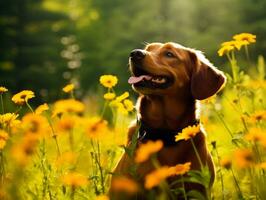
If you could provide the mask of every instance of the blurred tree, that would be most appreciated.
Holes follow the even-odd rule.
[[[264,0],[239,0],[240,10],[239,8],[241,15],[241,19],[242,19],[240,28],[242,32],[249,32],[254,34],[257,35],[257,39],[261,42],[256,43],[256,49],[253,50],[255,55],[262,54],[266,51],[266,1]],[[265,53],[264,56],[266,56]]]
[[[223,0],[219,1],[203,0],[192,0],[188,1],[174,0],[154,0],[154,2],[138,0],[133,1],[125,0],[96,0],[91,2],[91,6],[89,9],[93,8],[98,14],[99,17],[78,33],[80,41],[84,41],[81,45],[83,50],[87,55],[84,60],[84,65],[81,69],[81,79],[82,87],[86,89],[89,88],[97,82],[100,74],[105,73],[114,73],[119,75],[122,85],[122,89],[129,89],[127,79],[129,75],[127,66],[129,52],[135,48],[142,48],[145,42],[164,42],[173,41],[178,43],[205,51],[208,57],[214,62],[221,61],[217,59],[217,50],[221,42],[231,37],[237,30],[239,22],[239,16],[237,12],[238,0]],[[88,13],[92,12],[88,9]]]
[[[0,33],[0,41],[1,45],[0,50],[0,85],[6,86],[13,92],[17,92],[23,89],[30,89],[36,92],[37,96],[41,96],[47,100],[49,96],[54,98],[58,97],[58,90],[62,85],[62,81],[61,76],[64,65],[63,61],[60,57],[60,51],[63,47],[60,43],[60,38],[69,32],[71,28],[67,23],[68,17],[62,13],[45,10],[42,6],[42,0],[9,0],[9,1],[0,1],[0,26],[2,30]]]
[[[218,1],[208,0],[190,0],[186,1],[178,0],[158,0],[150,1],[136,0],[132,1],[128,0],[11,0],[0,2],[0,40],[1,44],[0,51],[0,84],[9,87],[12,91],[16,91],[28,88],[47,96],[51,99],[59,97],[61,87],[67,82],[72,81],[80,84],[79,95],[83,96],[88,91],[97,89],[99,75],[106,73],[116,74],[120,78],[120,90],[131,89],[126,80],[129,76],[128,67],[128,56],[131,50],[143,47],[146,42],[163,42],[172,41],[204,51],[209,59],[217,65],[227,61],[217,56],[217,50],[221,42],[228,40],[235,34],[241,32],[252,32],[263,38],[265,37],[265,4],[263,0],[222,0]],[[259,46],[261,53],[266,47],[265,42],[261,39]]]

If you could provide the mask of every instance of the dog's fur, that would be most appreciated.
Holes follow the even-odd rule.
[[[130,69],[133,76],[136,76],[136,71],[140,68],[152,75],[157,76],[163,76],[170,77],[173,82],[170,86],[163,89],[156,88],[142,87],[133,84],[133,89],[140,94],[137,105],[138,117],[152,128],[162,128],[174,130],[179,130],[192,124],[196,119],[196,100],[200,100],[208,98],[218,92],[224,84],[226,79],[222,72],[215,68],[203,55],[200,51],[188,48],[175,43],[151,43],[146,46],[144,50],[140,50],[145,55],[143,59],[136,61],[130,56]],[[158,159],[161,165],[173,166],[177,164],[181,164],[187,162],[191,162],[191,169],[196,170],[200,170],[200,166],[190,141],[180,141],[173,146],[165,146],[158,154]],[[211,181],[212,183],[215,175],[213,162],[210,154],[207,148],[205,135],[202,129],[193,140],[199,153],[202,162],[208,166],[212,176]],[[134,165],[134,161],[125,153],[115,169],[114,174],[126,176],[130,176],[129,171],[130,167]],[[155,169],[150,161],[147,161],[142,164],[138,165],[137,172],[140,184],[143,185],[144,176]],[[135,124],[129,128],[128,139],[128,144],[130,144],[132,136],[137,130],[137,125]],[[200,185],[186,184],[186,190],[195,189],[205,193],[204,189]]]

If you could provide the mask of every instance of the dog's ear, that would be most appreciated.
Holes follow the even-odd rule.
[[[192,66],[191,87],[191,91],[192,95],[195,99],[202,100],[207,98],[217,93],[224,84],[226,80],[224,73],[214,67],[205,57],[200,51],[192,50],[191,49],[190,54],[190,55]]]

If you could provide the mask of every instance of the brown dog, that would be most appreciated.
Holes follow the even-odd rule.
[[[187,126],[198,123],[196,116],[196,100],[200,100],[205,99],[217,93],[224,84],[226,79],[222,72],[218,70],[205,58],[201,52],[185,47],[175,43],[152,43],[147,45],[144,50],[138,49],[132,51],[129,59],[132,76],[129,81],[135,91],[140,94],[137,105],[138,115],[141,125],[139,130],[136,124],[129,128],[128,140],[130,145],[133,134],[138,130],[138,144],[144,143],[148,140],[154,140],[161,139],[164,143],[164,147],[158,154],[158,159],[161,165],[173,166],[180,163],[191,162],[191,168],[195,170],[200,170],[200,166],[190,141],[184,141],[174,142],[174,135]],[[214,167],[212,159],[206,145],[205,134],[201,131],[193,140],[203,163],[207,165],[212,175],[212,183],[214,179]],[[134,163],[134,159],[131,158],[125,153],[113,173],[119,175],[130,176],[129,172]],[[137,175],[142,186],[145,175],[155,169],[149,160],[137,166]],[[187,184],[185,190],[196,189],[204,193],[207,192],[198,185]]]

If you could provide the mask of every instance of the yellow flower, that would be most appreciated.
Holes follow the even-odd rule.
[[[16,94],[12,97],[12,100],[15,104],[22,105],[26,102],[28,102],[28,100],[34,97],[35,97],[34,92],[33,92],[29,90],[24,90]]]
[[[61,177],[61,179],[64,185],[70,186],[75,188],[78,187],[86,185],[88,183],[88,179],[84,176],[76,172],[71,172],[67,174],[65,174],[65,175]]]
[[[136,155],[135,160],[136,163],[141,163],[147,160],[153,154],[157,152],[162,149],[163,145],[163,142],[160,140],[156,140],[158,141],[148,141],[147,143],[141,144],[139,146],[136,151]]]
[[[153,171],[147,175],[145,177],[145,181],[144,185],[146,189],[150,189],[154,187],[159,185],[161,182],[162,181],[169,177],[173,175],[172,173],[172,169],[168,169],[170,168],[166,166],[163,166]]]
[[[111,88],[115,86],[117,84],[118,80],[116,76],[110,75],[102,75],[100,78],[100,82],[104,87]]]
[[[134,181],[126,177],[117,177],[112,180],[112,188],[114,191],[118,191],[122,192],[121,191],[132,194],[137,192],[139,188],[138,187],[137,183]]]
[[[18,116],[18,114],[12,113],[6,113],[2,115],[0,115],[0,124],[2,124],[4,126],[9,126],[15,121]]]
[[[24,130],[25,134],[29,134],[33,136],[31,137],[36,137],[36,139],[38,139],[45,136],[46,134],[47,136],[50,130],[49,127],[49,125],[46,118],[40,115],[38,115],[31,113],[27,113],[22,119],[22,123]]]
[[[256,42],[256,35],[255,35],[248,33],[240,33],[242,34],[237,34],[233,36],[233,39],[237,40],[235,41],[240,41],[247,42],[247,44],[254,43]]]
[[[231,160],[227,158],[223,158],[222,160],[221,158],[220,165],[226,169],[230,169],[232,165],[232,161]]]
[[[75,164],[75,163],[77,159],[77,155],[75,153],[71,152],[64,152],[64,153],[59,156],[61,157],[58,157],[56,161],[56,165],[60,166],[66,163],[69,164]]]
[[[70,84],[66,85],[62,90],[66,93],[70,93],[69,92],[73,91],[74,87],[75,88],[74,84]]]
[[[245,135],[245,139],[249,141],[256,142],[263,142],[261,143],[266,144],[266,133],[260,129],[258,128],[251,128],[247,134]]]
[[[196,136],[196,134],[200,132],[200,126],[199,124],[197,125],[189,126],[183,129],[181,133],[178,133],[175,137],[175,141],[177,142],[181,140],[185,140],[186,141],[195,136]]]
[[[68,117],[64,117],[60,119],[57,123],[57,127],[59,130],[60,131],[64,132],[68,132],[72,130],[74,128],[75,124],[75,118],[72,116],[66,116]]]
[[[36,108],[35,113],[38,115],[42,114],[44,111],[49,110],[49,107],[47,103],[45,103],[41,105]]]
[[[124,115],[127,115],[128,114],[128,110],[126,108],[123,103],[119,102],[116,104],[116,106],[118,113],[120,113]]]
[[[123,103],[120,102],[116,100],[112,100],[114,101],[111,101],[110,106],[115,107],[117,109],[118,113],[120,113],[126,115],[128,114],[128,112]]]
[[[190,170],[191,162],[187,162],[183,164],[178,164],[175,166],[169,168],[171,176],[172,175],[183,175],[189,171]]]
[[[261,169],[266,169],[266,162],[261,162],[263,163],[257,164],[257,168],[258,167]]]
[[[254,123],[262,121],[266,119],[266,110],[259,110],[261,111],[256,111],[256,112],[250,115],[249,120],[249,121]]]
[[[6,143],[6,142],[8,139],[9,138],[8,133],[3,130],[0,129],[0,150],[1,150],[5,147]]]
[[[116,101],[120,102],[129,97],[129,93],[128,92],[124,92],[124,93],[116,98]]]
[[[155,170],[148,174],[145,178],[145,187],[146,189],[150,189],[160,184],[160,182],[169,177],[177,175],[183,175],[189,171],[190,170],[191,162],[187,162],[183,164],[177,164],[176,166],[170,167],[164,166]]]
[[[248,149],[237,149],[234,153],[234,160],[236,164],[239,168],[245,168],[250,167],[253,163],[254,160],[252,152]]]
[[[223,55],[228,53],[233,50],[234,50],[234,46],[222,46],[218,51],[218,55],[220,56],[224,56]]]
[[[86,134],[91,138],[97,138],[97,139],[105,135],[105,134],[109,132],[107,124],[108,125],[107,121],[102,119],[98,117],[93,117],[88,120],[87,119],[85,130]]]
[[[99,195],[101,196],[97,196],[95,200],[110,200],[108,196],[106,195]]]
[[[38,143],[38,140],[36,140],[36,137],[32,137],[32,135],[28,135],[24,137],[23,137],[22,141],[19,143],[13,146],[12,151],[12,153],[11,151],[13,157],[20,165],[24,166],[28,163],[30,156],[34,154],[36,147]]]
[[[132,101],[128,99],[125,99],[123,102],[125,109],[129,112],[134,110],[134,105]]]
[[[116,107],[119,113],[126,115],[128,114],[128,112],[132,111],[134,108],[133,102],[126,98],[130,97],[128,92],[124,92],[123,94],[117,97],[116,98],[116,99],[110,102],[110,106]]]
[[[104,94],[103,98],[104,96],[104,99],[109,100],[110,100],[114,99],[116,95],[114,94],[116,93],[107,92],[109,93]]]
[[[19,131],[21,128],[21,120],[19,120],[15,119],[17,120],[12,120],[9,126],[11,127],[11,133],[15,133]]]
[[[65,100],[59,100],[55,102],[53,112],[52,117],[54,117],[61,114],[66,113],[81,113],[85,110],[85,106],[82,102],[72,99],[67,99]]]
[[[220,45],[223,47],[227,47],[225,46],[229,47],[230,47],[230,46],[235,48],[239,50],[241,49],[241,47],[248,44],[246,41],[240,41],[234,40],[232,41],[224,42]]]
[[[8,91],[8,89],[4,87],[0,86],[0,94],[1,94]]]

